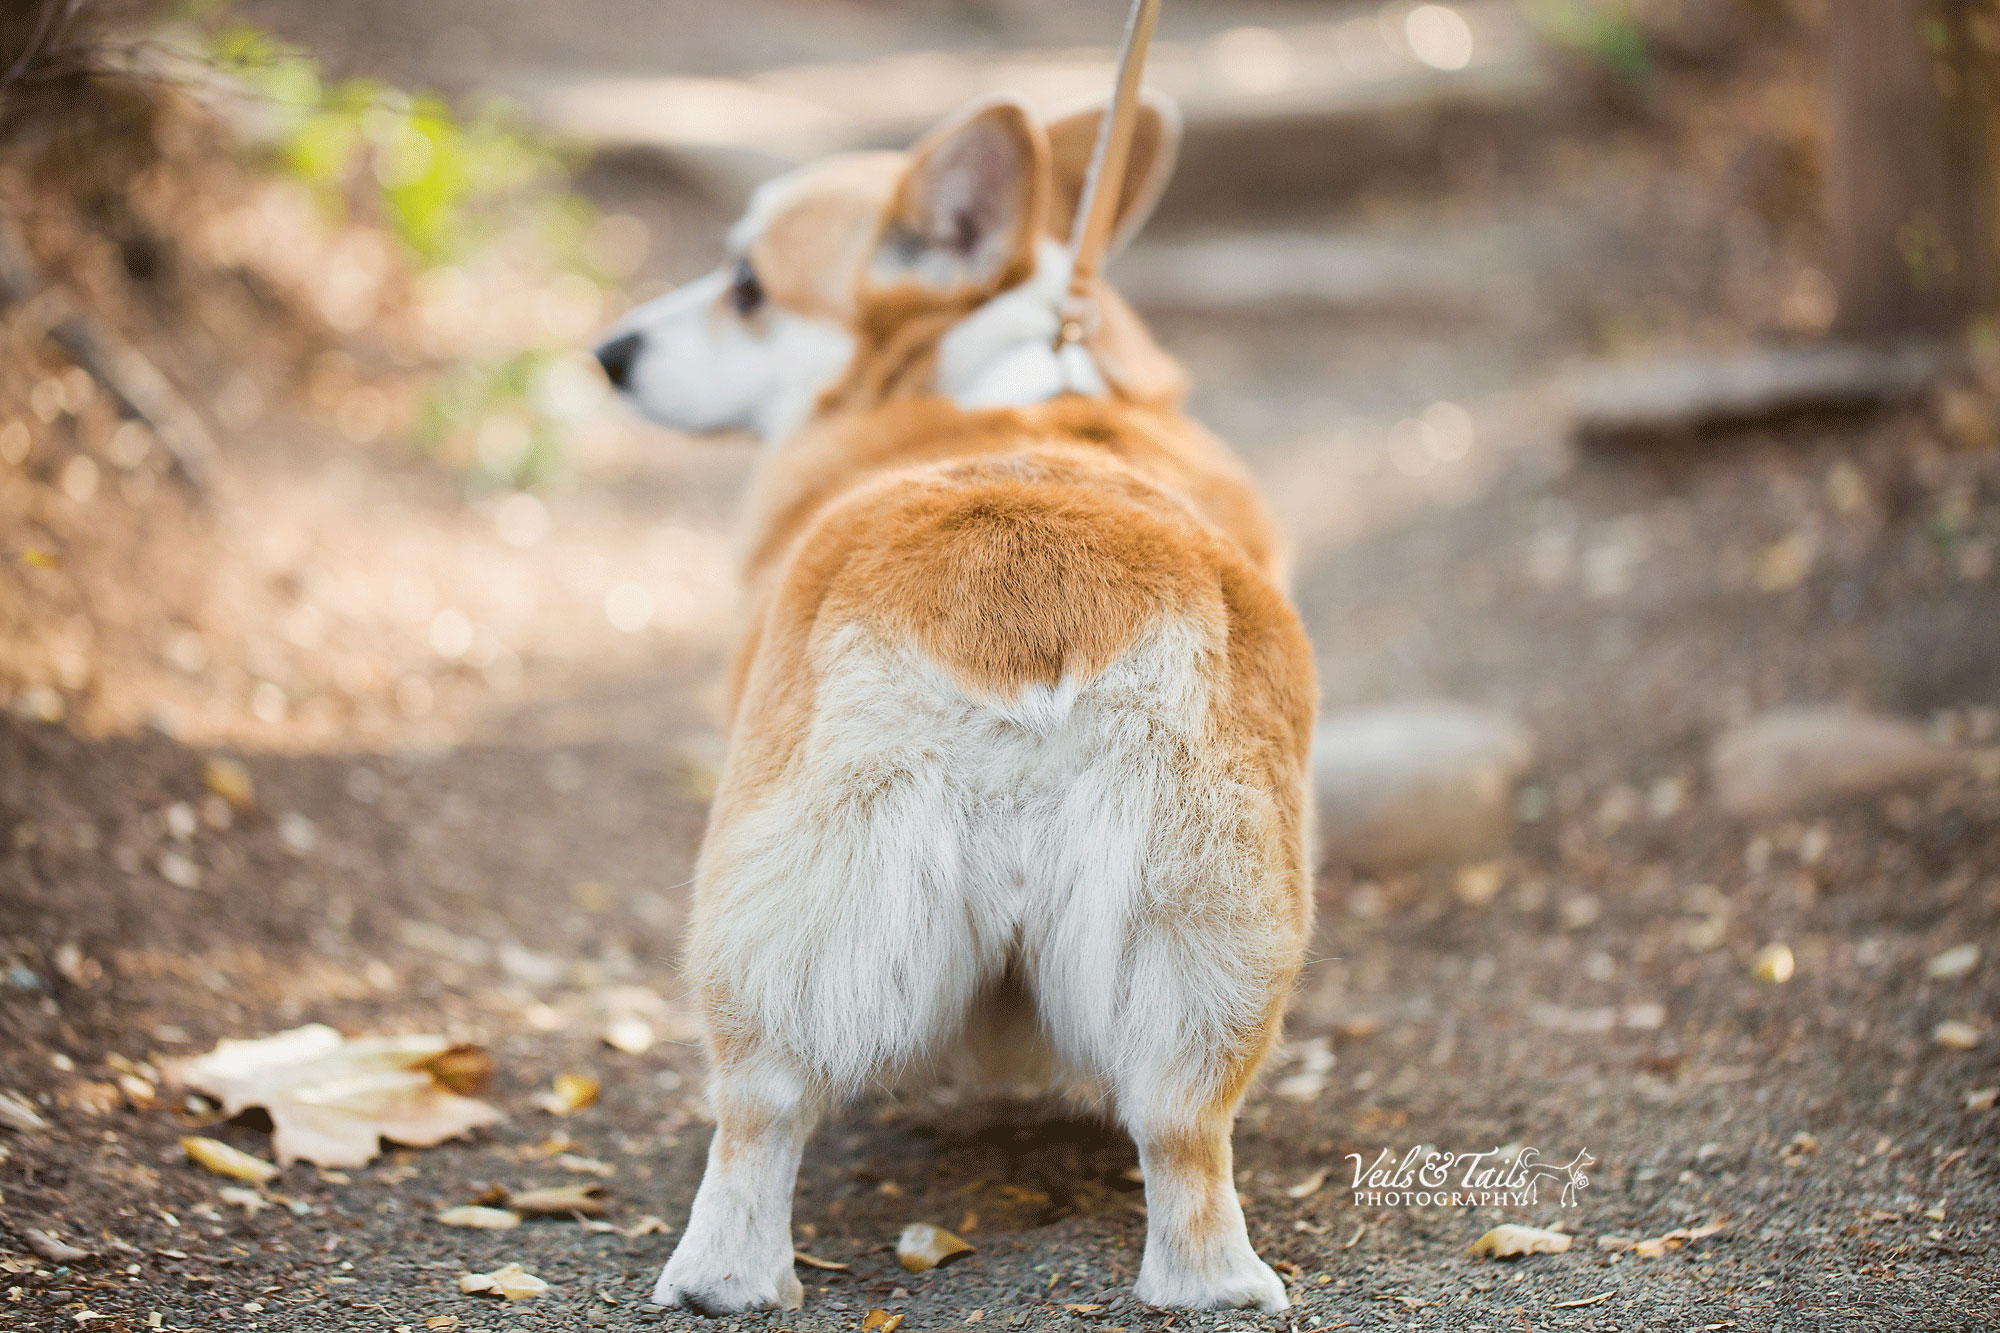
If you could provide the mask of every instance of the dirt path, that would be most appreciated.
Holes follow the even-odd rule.
[[[1255,1242],[1291,1282],[1292,1314],[1159,1317],[1128,1302],[1144,1227],[1128,1142],[1047,1108],[925,1102],[856,1108],[808,1151],[795,1215],[800,1248],[851,1268],[809,1272],[807,1309],[745,1326],[853,1329],[869,1307],[906,1314],[905,1328],[1970,1328],[1987,1324],[2000,1286],[2000,1117],[1966,1102],[1999,1080],[2000,785],[1970,776],[1817,817],[1744,824],[1716,810],[1702,770],[1706,743],[1727,721],[1780,701],[1846,699],[1978,734],[2000,702],[2000,582],[1962,553],[2000,539],[2000,470],[1990,452],[1953,452],[1918,415],[1804,427],[1643,456],[1580,454],[1559,435],[1540,390],[1578,354],[1601,348],[1604,313],[1654,302],[1653,335],[1676,332],[1732,278],[1778,261],[1754,236],[1714,262],[1726,209],[1666,162],[1618,139],[1478,197],[1401,204],[1368,225],[1390,245],[1456,238],[1475,267],[1505,266],[1525,298],[1458,312],[1390,308],[1160,320],[1201,385],[1197,408],[1243,447],[1301,538],[1300,591],[1332,705],[1443,696],[1503,707],[1534,727],[1542,748],[1497,892],[1475,906],[1447,874],[1324,878],[1320,927],[1281,1061],[1244,1113],[1236,1163]],[[216,507],[155,541],[175,579],[140,651],[103,657],[79,727],[0,716],[0,1082],[36,1100],[54,1127],[0,1139],[0,1327],[320,1330],[704,1327],[643,1303],[697,1182],[708,1132],[673,958],[716,745],[708,721],[728,615],[726,511],[746,456],[621,429],[566,492],[533,502],[481,496],[389,450],[358,450],[278,413],[233,440]],[[116,1067],[312,1020],[357,1030],[440,1029],[490,1046],[507,1121],[492,1132],[341,1176],[294,1167],[274,1186],[298,1204],[247,1216],[179,1156],[176,1116],[119,1090]],[[1357,1202],[1350,1159],[1421,1146],[1594,1158],[1576,1207]],[[559,1182],[561,1148],[608,1163],[614,1221],[661,1217],[665,1231],[628,1238],[550,1221],[499,1234],[445,1229],[433,1215],[492,1186]],[[1471,1240],[1498,1221],[1560,1224],[1581,1238],[1570,1253],[1498,1266],[1464,1256]],[[904,1275],[885,1247],[916,1219],[959,1228],[978,1253],[937,1274]],[[547,1297],[505,1309],[457,1294],[456,1275],[510,1259],[550,1281]],[[227,819],[202,792],[203,758],[240,752],[257,783],[257,809]],[[533,1108],[531,1093],[565,1070],[600,1076],[603,1101],[561,1120]],[[1470,440],[1428,453],[1407,424],[1441,401],[1469,409]],[[1720,1232],[1650,1261],[1597,1244],[1710,1223]],[[1799,579],[1761,579],[1762,553],[1804,530],[1819,553]],[[97,1257],[66,1267],[27,1255],[26,1228],[53,1228]],[[662,1040],[636,1056],[600,1041],[613,1014],[638,1013]],[[1795,950],[1799,973],[1783,987],[1754,980],[1749,958],[1772,939]],[[700,264],[712,235],[683,222],[654,277]],[[1929,980],[1926,960],[1971,941],[1989,957],[1965,979]],[[57,529],[131,514],[54,497],[39,520]],[[1970,1052],[1931,1042],[1945,1018],[1987,1029]],[[600,183],[622,207],[674,210],[629,180]]]

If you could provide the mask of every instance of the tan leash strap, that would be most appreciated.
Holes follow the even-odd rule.
[[[1114,230],[1136,126],[1143,72],[1163,0],[1135,0],[1125,36],[1113,102],[1102,123],[1080,200],[1070,239],[1072,270],[1057,346],[1080,342],[1088,336],[1093,319],[1092,293],[1103,268]]]

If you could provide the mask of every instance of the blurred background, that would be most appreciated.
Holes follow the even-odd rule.
[[[1423,1210],[1365,1213],[1296,1179],[1345,1152],[1419,1141],[1587,1143],[1602,1161],[1592,1206],[1634,1233],[1756,1211],[1764,1231],[1628,1289],[1679,1311],[1821,1307],[1879,1317],[1921,1299],[1944,1327],[1995,1292],[1994,941],[2000,894],[2000,7],[1988,0],[1169,0],[1150,75],[1187,116],[1182,166],[1154,222],[1111,275],[1194,377],[1193,412],[1242,450],[1296,543],[1297,595],[1320,656],[1322,927],[1277,1083],[1252,1103],[1238,1154],[1267,1257],[1289,1256],[1325,1318],[1386,1289],[1484,1310],[1444,1256],[1471,1239]],[[171,1138],[119,1065],[305,1021],[443,1028],[487,1041],[516,1093],[578,1064],[605,1074],[595,1148],[626,1154],[628,1198],[674,1216],[699,1167],[699,1075],[672,958],[720,742],[714,721],[735,596],[729,521],[752,451],[641,426],[610,401],[587,346],[620,311],[716,264],[723,230],[758,180],[839,148],[901,145],[968,98],[1007,88],[1056,113],[1104,90],[1126,6],[1029,0],[572,0],[11,0],[0,27],[0,1081],[58,1129],[0,1149],[0,1241],[33,1225],[136,1242],[202,1193],[155,1160]],[[1100,1134],[998,1136],[945,1118],[922,1141],[924,1183],[883,1163],[911,1149],[873,1121],[810,1163],[801,1218],[844,1260],[979,1174],[954,1151],[978,1139],[1026,1192],[986,1207],[1073,1308],[1130,1277],[1129,1149]],[[408,1266],[460,1257],[401,1197],[451,1201],[479,1148],[436,1173],[299,1193],[362,1214],[375,1265],[321,1315],[344,1328],[348,1299],[412,1300]],[[197,1224],[258,1254],[216,1285],[157,1268],[188,1310],[292,1280],[284,1211]],[[133,1284],[19,1261],[33,1310],[146,1309]],[[617,1238],[559,1299],[636,1299],[664,1249]],[[827,1299],[972,1301],[976,1276],[948,1293],[859,1260]],[[1588,1273],[1535,1275],[1551,1297],[1595,1291]],[[1328,1258],[1358,1223],[1360,1278]],[[599,1040],[632,1018],[654,1039]]]

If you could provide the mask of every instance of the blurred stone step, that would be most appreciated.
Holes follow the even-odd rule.
[[[1112,265],[1111,278],[1122,294],[1147,315],[1377,314],[1475,319],[1488,317],[1529,298],[1528,275],[1503,227],[1410,224],[1388,231],[1250,229],[1209,236],[1144,236]]]
[[[1730,351],[1673,353],[1627,362],[1597,364],[1572,373],[1563,387],[1574,436],[1588,444],[1605,444],[1682,437],[1800,414],[1863,411],[1920,397],[1949,363],[1949,349],[1932,343],[1884,347],[1830,343],[1811,345],[1753,346]]]
[[[1263,196],[1285,204],[1337,195],[1395,168],[1449,156],[1472,124],[1547,113],[1556,99],[1554,71],[1508,0],[1475,0],[1469,4],[1357,10],[1341,18],[1280,28],[1235,28],[1204,39],[1158,43],[1149,65],[1149,83],[1177,99],[1187,120],[1181,170],[1162,207],[1168,215],[1253,210]],[[493,81],[546,127],[603,155],[653,165],[731,205],[776,172],[840,149],[905,146],[942,116],[976,97],[1011,90],[1050,115],[1105,95],[1113,69],[1105,49],[1008,53],[914,52],[863,62],[777,68],[739,79],[662,76],[606,76],[526,69]]]

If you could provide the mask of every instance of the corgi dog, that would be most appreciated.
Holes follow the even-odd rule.
[[[842,154],[763,185],[730,236],[730,260],[713,274],[630,313],[597,351],[608,377],[646,417],[687,432],[749,428],[764,439],[741,519],[745,612],[728,688],[726,758],[699,858],[685,969],[705,1026],[715,1131],[688,1221],[652,1299],[709,1315],[800,1306],[790,1211],[802,1150],[820,1118],[864,1091],[977,1071],[1009,1085],[1033,1078],[1111,1114],[1137,1142],[1148,1212],[1136,1298],[1157,1307],[1287,1307],[1285,1286],[1251,1246],[1232,1176],[1232,1120],[1274,1042],[1310,929],[1308,739],[1318,699],[1310,646],[1287,595],[1282,543],[1242,464],[1181,412],[1185,377],[1112,290],[1097,290],[1087,339],[1057,350],[1070,262],[1059,237],[1082,189],[1103,108],[1044,124],[1019,100],[975,104],[905,151]],[[1146,100],[1125,175],[1115,236],[1128,241],[1160,195],[1179,139],[1171,105]]]

